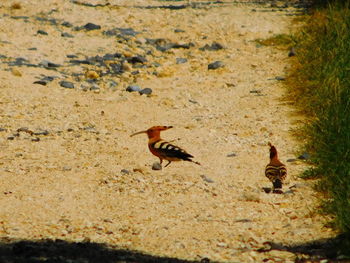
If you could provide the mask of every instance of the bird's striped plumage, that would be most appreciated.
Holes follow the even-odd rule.
[[[169,165],[173,161],[189,161],[199,165],[201,164],[192,160],[193,156],[182,149],[181,148],[161,139],[160,136],[160,131],[165,130],[172,128],[172,126],[154,126],[150,128],[150,129],[133,134],[132,136],[142,133],[147,133],[149,139],[148,146],[152,154],[156,156],[160,159],[161,165],[164,158],[169,163],[165,167]]]
[[[287,176],[287,169],[285,165],[278,159],[278,156],[277,151],[275,147],[269,143],[270,149],[270,161],[268,165],[266,166],[265,171],[265,175],[273,184],[273,192],[278,193],[282,193],[282,186]]]

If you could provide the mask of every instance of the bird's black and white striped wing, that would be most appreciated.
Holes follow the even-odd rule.
[[[178,160],[186,160],[190,161],[190,158],[193,158],[193,156],[189,154],[179,147],[172,144],[168,142],[161,140],[151,144],[150,147],[151,151],[154,152],[161,157],[167,160],[173,161]]]

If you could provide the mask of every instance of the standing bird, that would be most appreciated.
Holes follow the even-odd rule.
[[[200,165],[200,163],[192,160],[193,156],[189,154],[182,149],[170,143],[165,141],[160,138],[160,132],[171,128],[174,126],[153,126],[147,130],[138,132],[131,135],[131,137],[142,133],[146,133],[149,139],[148,144],[149,149],[153,155],[157,156],[160,160],[160,164],[162,164],[163,158],[169,162],[164,166],[166,167],[173,161],[179,161],[183,160],[192,162]]]
[[[286,167],[278,158],[278,156],[276,148],[270,143],[267,144],[270,146],[270,161],[268,165],[266,166],[265,171],[265,175],[273,184],[273,193],[277,193],[279,194],[283,193],[282,189],[282,185],[287,176],[287,171]]]

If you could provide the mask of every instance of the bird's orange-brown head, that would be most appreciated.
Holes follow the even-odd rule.
[[[130,135],[131,137],[140,134],[145,133],[147,134],[149,139],[157,140],[160,139],[160,132],[171,128],[174,126],[153,126],[147,130],[138,132],[131,135]]]
[[[277,158],[277,148],[276,150],[275,146],[273,146],[269,141],[268,146],[270,146],[270,159]]]

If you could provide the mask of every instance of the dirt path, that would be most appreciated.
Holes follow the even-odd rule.
[[[88,241],[108,244],[152,254],[195,260],[206,258],[217,261],[260,262],[264,259],[293,263],[296,256],[291,252],[272,250],[258,252],[269,242],[292,245],[333,236],[332,230],[324,227],[325,219],[314,213],[316,198],[309,183],[293,178],[306,168],[301,161],[285,162],[297,156],[298,145],[290,133],[302,120],[283,99],[284,89],[275,76],[283,76],[289,60],[285,51],[259,45],[253,40],[289,32],[292,18],[297,9],[283,6],[282,2],[272,9],[270,4],[234,3],[230,1],[208,5],[193,1],[191,7],[181,8],[188,2],[152,1],[107,1],[85,1],[37,0],[35,6],[26,1],[15,7],[11,0],[0,4],[0,178],[0,237],[10,239],[61,239],[75,242]],[[154,125],[174,125],[173,129],[163,133],[164,139],[172,140],[195,156],[202,166],[189,163],[174,163],[159,172],[150,168],[157,159],[148,152],[146,136],[128,137],[132,133]],[[268,161],[268,140],[276,145],[282,161],[287,163],[291,180],[284,195],[265,194],[261,188],[271,186],[264,176],[264,168]],[[130,84],[152,89],[152,96],[125,91]],[[208,71],[208,63],[221,60],[225,67]],[[99,25],[100,29],[88,31],[82,27],[89,22]],[[62,79],[74,83],[74,89],[60,87]],[[292,192],[287,190],[290,185],[296,185]],[[97,81],[87,80],[96,76]],[[43,83],[32,84],[40,79]]]

